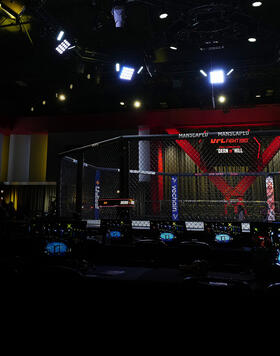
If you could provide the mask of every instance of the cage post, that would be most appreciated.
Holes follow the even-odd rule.
[[[81,217],[82,210],[82,206],[83,184],[83,176],[84,158],[84,154],[82,151],[78,156],[77,170],[76,189],[76,212],[79,218],[80,217]]]
[[[125,199],[129,198],[129,148],[128,139],[124,137],[123,136],[120,140],[120,198],[125,198]],[[124,219],[129,219],[130,216],[128,208],[120,208],[120,217]]]
[[[58,163],[57,174],[56,191],[56,213],[57,217],[60,217],[61,215],[61,196],[62,186],[61,188],[62,182],[61,178],[62,168],[62,162],[63,156],[59,156]]]

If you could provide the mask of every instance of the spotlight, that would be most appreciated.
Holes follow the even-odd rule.
[[[66,40],[64,40],[57,48],[56,46],[56,50],[60,55],[62,54],[70,47],[70,43]]]
[[[142,71],[144,67],[142,65],[137,72],[137,74],[140,74]]]
[[[0,4],[0,7],[10,18],[15,19],[20,17],[24,11],[25,10],[25,6],[22,1],[8,0],[2,0]]]
[[[33,112],[34,112],[34,107],[31,107],[30,111]]]
[[[200,72],[203,76],[207,77],[208,76],[206,72],[204,70],[200,70]]]
[[[119,72],[120,70],[120,64],[118,63],[117,62],[115,66],[116,72]]]
[[[231,69],[227,74],[227,76],[229,76],[233,73],[234,69]]]
[[[57,37],[57,41],[61,41],[64,35],[64,31],[60,31]]]
[[[255,7],[259,7],[263,4],[262,3],[261,1],[256,1],[252,3],[252,6]]]
[[[227,100],[225,96],[222,95],[218,97],[218,99],[219,103],[224,104],[226,101]]]
[[[139,109],[142,105],[141,101],[137,100],[135,100],[133,104],[134,107],[138,109],[138,107]]]
[[[253,43],[257,41],[256,38],[252,37],[248,38],[248,41],[251,43]]]
[[[216,71],[211,71],[210,74],[210,83],[213,84],[223,84],[225,82],[225,78],[224,71],[222,70],[214,70]]]
[[[46,101],[44,99],[42,102],[43,103],[41,104],[45,106],[46,105]]]
[[[115,4],[112,9],[112,14],[114,18],[115,23],[115,27],[118,28],[123,28],[125,25],[125,17],[126,19],[125,10],[125,6],[121,4],[117,4],[117,0],[116,2],[116,6]]]
[[[123,106],[126,104],[124,102],[120,102],[120,105]]]
[[[174,50],[178,50],[178,48],[174,46],[170,46],[170,49]]]
[[[124,66],[121,71],[119,78],[123,80],[128,80],[129,82],[132,78],[134,74],[135,70],[134,68]]]
[[[164,12],[162,12],[161,14],[160,12],[159,18],[162,19],[166,19],[168,17],[168,13]]]
[[[63,101],[62,102],[66,100],[66,96],[63,94],[59,94],[58,97],[59,101]]]
[[[257,93],[256,98],[261,98],[261,96],[262,95],[258,94]]]

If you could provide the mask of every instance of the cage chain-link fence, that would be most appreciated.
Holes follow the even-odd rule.
[[[118,208],[98,208],[98,199],[106,198],[115,199],[122,197],[122,191],[127,190],[129,197],[135,199],[135,207],[129,210],[129,218],[136,220],[155,220],[160,219],[194,221],[266,221],[268,208],[267,177],[271,175],[274,183],[273,196],[273,213],[276,220],[280,217],[279,177],[280,167],[279,149],[280,145],[280,138],[277,134],[253,133],[249,131],[232,131],[209,134],[204,132],[199,133],[168,130],[169,135],[161,135],[146,137],[128,137],[120,138],[98,145],[87,146],[83,151],[84,162],[83,177],[82,217],[88,219],[112,219],[118,217]],[[62,196],[61,200],[62,214],[73,212],[75,204],[75,182],[77,173],[74,161],[64,157],[62,161],[61,188]],[[125,155],[123,149],[124,141],[127,151]],[[127,182],[127,187],[123,187],[123,182]],[[128,180],[123,180],[123,174]]]

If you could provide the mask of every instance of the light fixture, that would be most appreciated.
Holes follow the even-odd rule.
[[[46,101],[44,99],[42,102],[42,105],[46,105]]]
[[[256,38],[252,37],[248,38],[248,41],[251,43],[253,43],[257,41]]]
[[[261,98],[261,96],[262,95],[258,94],[257,93],[256,98]]]
[[[71,83],[69,87],[71,91],[73,88],[73,84],[72,85]]]
[[[120,64],[118,63],[116,63],[115,68],[116,72],[119,72],[120,70]]]
[[[218,97],[218,99],[219,103],[224,104],[226,101],[226,97],[222,95]]]
[[[120,104],[122,106],[126,105],[125,104],[125,103],[121,101]]]
[[[227,74],[227,76],[229,76],[233,73],[234,69],[231,69]]]
[[[34,107],[31,107],[30,111],[33,112],[34,112]]]
[[[262,3],[261,1],[256,1],[252,3],[252,6],[255,7],[259,7],[263,4]]]
[[[170,46],[170,49],[174,50],[178,50],[178,48],[174,46]]]
[[[135,100],[133,104],[134,107],[138,109],[138,107],[139,109],[142,105],[141,101],[137,100]]]
[[[159,16],[160,19],[166,19],[168,17],[168,13],[164,12],[161,12]]]
[[[201,69],[200,72],[203,76],[207,77],[208,76],[206,72],[205,71]]]
[[[87,74],[87,78],[88,80],[91,79],[91,74]]]
[[[137,72],[137,74],[140,74],[142,71],[144,67],[142,65]]]
[[[113,12],[111,12],[114,18],[115,23],[115,27],[117,28],[121,28],[125,26],[125,21],[126,17],[125,12],[125,6],[121,4],[113,6],[112,11]]]
[[[0,4],[0,7],[10,18],[15,19],[19,18],[21,16],[25,9],[25,6],[22,1],[16,0],[18,1],[12,0],[2,0]]]
[[[210,83],[213,84],[223,84],[225,82],[225,78],[224,71],[222,70],[215,70],[210,72]]]
[[[66,98],[65,94],[59,94],[58,97],[59,101],[63,101],[62,102],[66,100]]]
[[[70,43],[66,40],[65,40],[61,43],[60,44],[60,45],[56,47],[56,51],[61,55],[62,54],[70,47]]]
[[[57,41],[61,41],[64,35],[64,31],[60,31],[57,37]]]
[[[124,66],[122,69],[119,77],[120,79],[130,81],[132,78],[134,74],[135,70],[134,68]]]

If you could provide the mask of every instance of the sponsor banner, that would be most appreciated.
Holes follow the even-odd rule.
[[[176,176],[172,176],[171,179],[171,193],[172,211],[172,220],[174,221],[178,221],[179,219],[178,199],[178,177]]]
[[[275,221],[275,205],[274,188],[274,184],[273,179],[270,175],[266,180],[266,184],[267,200],[267,220],[270,221]]]
[[[99,218],[99,207],[100,189],[100,178],[101,174],[100,170],[96,170],[95,181],[95,188],[94,193],[95,191],[94,202],[94,215],[96,220],[100,219]]]

